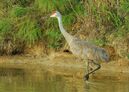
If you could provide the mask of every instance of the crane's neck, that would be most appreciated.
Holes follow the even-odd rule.
[[[57,18],[58,20],[60,30],[63,35],[68,43],[69,45],[70,43],[71,42],[73,37],[63,28],[62,19],[61,15],[60,17]]]

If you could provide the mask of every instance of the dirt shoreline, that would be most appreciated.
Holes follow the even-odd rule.
[[[86,69],[84,62],[80,59],[77,58],[70,54],[64,54],[66,53],[60,54],[62,53],[56,53],[58,54],[53,54],[48,56],[42,57],[38,57],[20,56],[1,56],[0,59],[0,68],[11,68],[26,69],[43,68],[47,69],[46,70],[51,72],[54,73],[65,76],[66,77],[72,77],[83,78],[83,77],[85,73],[85,69]],[[127,59],[121,59],[117,61],[112,61],[108,63],[102,63],[101,66],[102,66],[100,70],[98,70],[95,74],[91,75],[91,79],[109,79],[123,81],[123,80],[127,81],[128,80],[129,82],[129,60]]]

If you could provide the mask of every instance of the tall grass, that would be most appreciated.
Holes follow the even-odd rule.
[[[83,15],[84,12],[82,4],[81,5],[80,0],[58,0],[60,1],[52,0],[5,0],[0,2],[0,39],[4,41],[5,38],[6,40],[9,36],[11,39],[12,44],[16,46],[20,44],[23,44],[31,46],[32,45],[39,41],[46,40],[49,48],[53,48],[57,49],[61,47],[62,45],[61,40],[62,42],[62,36],[60,32],[57,24],[57,20],[49,18],[50,13],[54,10],[59,10],[63,15],[63,22],[67,29],[70,30],[72,29],[72,25],[77,21],[76,18],[79,15]]]
[[[29,45],[33,44],[37,41],[42,37],[42,33],[40,28],[33,19],[33,22],[32,19],[28,18],[19,26],[19,29],[16,35],[18,36],[16,37],[18,37],[22,40],[23,40]]]
[[[22,7],[18,6],[14,6],[10,11],[10,16],[13,17],[21,17],[25,15],[29,12],[29,9],[27,8]]]
[[[57,10],[61,12],[63,16],[63,23],[67,30],[72,30],[72,25],[77,21],[76,18],[79,15],[83,15],[82,12],[84,13],[84,10],[82,10],[82,6],[83,7],[80,3],[80,0],[62,0],[58,1],[54,0],[50,1],[51,0],[45,1],[47,0],[37,0],[37,2],[35,2],[35,8],[36,6],[38,10],[43,14],[47,16],[46,13],[50,14],[53,10]],[[43,27],[45,34],[45,35],[49,36],[47,37],[48,43],[48,47],[57,49],[58,48],[62,46],[61,40],[62,40],[61,34],[59,30],[57,21],[56,19],[52,19],[48,18],[49,19],[45,19],[43,24],[44,28]]]
[[[0,39],[1,43],[5,38],[8,38],[7,34],[11,34],[12,33],[13,25],[11,22],[11,20],[6,18],[4,18],[0,20]]]
[[[87,0],[89,1],[85,2],[85,6],[87,10],[89,16],[92,16],[92,20],[94,21],[96,25],[96,29],[98,30],[98,34],[103,35],[103,37],[98,36],[95,42],[100,43],[101,46],[102,44],[102,43],[101,39],[105,39],[105,35],[110,34],[114,34],[114,36],[119,37],[125,37],[129,31],[128,30],[129,27],[126,25],[129,25],[128,17],[129,13],[129,1],[127,0],[120,0],[116,1],[108,0],[109,1],[104,0],[100,0],[96,1],[92,0]]]
[[[97,31],[98,29],[98,34],[104,33],[101,36],[103,35],[103,37],[97,37],[95,42],[96,44],[100,44],[101,46],[106,44],[107,40],[105,37],[106,34],[112,33],[117,36],[122,37],[124,37],[129,31],[129,26],[128,28],[129,22],[129,1],[127,0],[114,1],[110,0],[104,1],[106,0],[54,0],[4,0],[0,2],[0,39],[5,39],[11,34],[13,43],[15,43],[16,39],[17,39],[24,44],[28,45],[32,45],[39,41],[46,40],[48,45],[48,47],[58,49],[62,46],[62,43],[63,39],[58,27],[57,20],[49,18],[50,13],[54,10],[58,10],[62,13],[63,17],[63,23],[65,27],[68,31],[72,30],[72,26],[78,22],[83,21],[82,19],[86,17],[91,17],[96,26]],[[102,26],[103,27],[105,28],[103,30]]]
[[[48,47],[52,48],[56,48],[57,49],[61,47],[62,46],[61,39],[62,41],[62,37],[60,33],[57,29],[48,29],[46,33],[46,35],[48,39],[48,44],[49,42]]]

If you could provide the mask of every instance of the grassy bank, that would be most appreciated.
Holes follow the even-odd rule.
[[[49,53],[50,50],[60,50],[63,48],[67,48],[67,45],[62,35],[59,30],[56,19],[53,19],[49,18],[49,16],[53,10],[58,10],[62,13],[63,17],[63,23],[65,27],[68,31],[69,33],[81,38],[81,39],[85,39],[97,45],[104,47],[108,50],[111,55],[112,59],[121,58],[129,58],[129,26],[128,28],[129,22],[129,1],[127,0],[111,1],[113,0],[97,0],[99,1],[91,0],[62,0],[58,1],[54,0],[47,0],[49,1],[43,0],[5,0],[0,2],[0,54],[3,55],[3,54],[10,55],[18,54],[23,53],[39,53],[38,55],[44,54],[45,53]]]

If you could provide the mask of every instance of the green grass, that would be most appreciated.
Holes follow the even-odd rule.
[[[3,42],[3,41],[5,38],[10,38],[10,37],[8,37],[8,35],[7,34],[11,34],[12,33],[13,25],[11,20],[7,18],[8,19],[4,18],[0,20],[0,41]],[[11,36],[11,35],[10,35]],[[2,44],[2,43],[1,43]]]
[[[3,7],[6,8],[7,8],[7,13],[5,12],[6,17],[5,20],[7,21],[2,21],[2,19],[0,23],[1,25],[1,32],[4,33],[11,31],[14,33],[14,39],[18,39],[25,42],[28,45],[34,44],[36,42],[42,39],[46,39],[48,38],[48,40],[53,39],[53,41],[48,42],[49,47],[58,48],[61,46],[58,41],[60,38],[60,34],[59,30],[55,31],[45,31],[47,30],[54,29],[58,29],[58,24],[54,24],[57,23],[57,20],[51,19],[49,18],[43,19],[43,23],[41,18],[45,16],[44,14],[47,14],[53,11],[54,10],[58,10],[63,11],[62,13],[64,14],[63,12],[66,12],[66,13],[63,17],[63,22],[65,26],[72,25],[73,22],[77,20],[75,20],[75,15],[73,11],[72,12],[72,8],[74,8],[73,4],[76,4],[77,2],[78,1],[74,2],[74,0],[63,0],[59,1],[53,0],[54,1],[39,0],[30,2],[30,0],[15,0],[13,1],[9,0],[5,0],[5,2],[1,2],[0,4],[3,4]],[[44,38],[44,36],[46,33],[48,37],[47,38]],[[12,22],[11,26],[10,24],[9,20],[13,21]],[[8,7],[4,7],[5,3]],[[63,6],[61,7],[59,9],[59,6]],[[12,24],[13,25],[14,28],[12,28]],[[29,5],[32,4],[32,6]],[[28,3],[28,8],[27,6]],[[68,9],[71,8],[70,10]],[[10,18],[10,20],[8,19]],[[53,37],[52,35],[53,33]],[[55,44],[54,42],[55,40]]]
[[[104,46],[106,42],[105,40],[101,39],[96,39],[95,43],[99,46]]]
[[[0,33],[5,33],[11,31],[12,27],[11,21],[8,19],[4,18],[0,20]]]
[[[17,6],[15,6],[15,8],[14,6],[10,12],[11,17],[21,17],[27,14],[28,11],[29,13],[29,9],[23,7]]]
[[[81,20],[84,18],[91,18],[91,23],[94,22],[95,26],[98,31],[99,36],[94,39],[94,41],[97,45],[102,46],[106,44],[107,44],[107,42],[105,36],[107,36],[107,34],[113,34],[115,38],[116,37],[126,37],[129,32],[129,26],[128,28],[129,22],[129,1],[127,0],[120,0],[119,3],[119,7],[116,3],[116,1],[109,0],[109,2],[108,2],[101,0],[96,1],[92,0],[85,1],[81,0],[29,0],[4,0],[0,2],[0,39],[4,39],[7,38],[7,33],[10,37],[10,33],[15,44],[16,38],[17,40],[18,38],[19,42],[23,42],[27,45],[31,45],[36,43],[36,42],[44,40],[48,41],[47,43],[48,47],[58,49],[62,47],[62,43],[64,39],[61,38],[63,37],[59,31],[57,19],[49,18],[50,15],[53,10],[59,10],[63,16],[63,23],[65,27],[68,31],[72,30],[73,25],[81,21],[81,23],[85,23],[85,20]],[[85,30],[87,29],[82,29]]]
[[[40,27],[35,23],[37,22],[31,19],[32,18],[28,18],[25,20],[24,21],[19,27],[19,29],[17,33],[17,37],[21,38],[21,40],[23,40],[29,45],[33,44],[37,41],[42,37],[42,33]]]
[[[61,43],[62,37],[61,33],[57,30],[55,29],[48,29],[46,33],[46,35],[48,38],[48,47],[51,48],[56,48],[57,49],[61,47]]]

